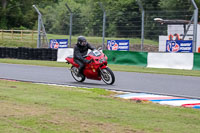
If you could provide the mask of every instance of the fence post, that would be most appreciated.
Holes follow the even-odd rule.
[[[103,3],[99,3],[100,6],[103,12],[103,25],[102,38],[102,50],[106,49],[104,48],[105,44],[104,46],[105,38],[105,30],[106,16],[106,12],[102,4]]]
[[[21,41],[23,41],[23,30],[21,30]]]
[[[140,0],[137,0],[137,2],[139,6],[142,11],[142,21],[141,34],[141,51],[143,51],[144,39],[144,17],[145,13],[142,3],[141,4]]]
[[[70,13],[70,26],[69,33],[70,37],[69,41],[70,47],[71,49],[71,43],[72,29],[72,24],[73,20],[72,22],[73,16],[73,14],[67,3],[65,5]]]
[[[35,5],[33,5],[33,6],[37,12],[38,14],[38,35],[37,44],[37,48],[40,48],[41,44],[41,33],[40,35],[41,27],[41,16],[42,16],[38,9],[37,9]]]
[[[2,34],[2,41],[3,39],[3,30],[1,30]]]
[[[194,0],[191,0],[192,3],[195,9],[194,12],[194,19],[193,32],[193,52],[196,52],[197,36],[197,31],[198,17],[198,8]]]
[[[32,29],[32,43],[33,41],[34,35],[34,31]]]
[[[11,30],[11,31],[12,41],[13,39],[13,30]]]

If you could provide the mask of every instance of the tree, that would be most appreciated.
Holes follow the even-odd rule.
[[[0,15],[1,13],[0,20],[0,28],[7,29],[13,28],[16,27],[24,27],[30,29],[32,29],[34,26],[37,19],[37,16],[33,8],[32,7],[33,4],[36,4],[42,7],[46,6],[48,4],[52,4],[58,1],[56,0],[1,0]]]
[[[7,4],[7,0],[1,0],[3,10],[4,9],[6,9]]]

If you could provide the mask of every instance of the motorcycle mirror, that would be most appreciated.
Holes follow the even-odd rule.
[[[102,47],[100,47],[96,50],[100,50],[98,51],[102,50]]]

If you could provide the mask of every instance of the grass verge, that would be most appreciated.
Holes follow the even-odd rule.
[[[137,103],[133,101],[123,100],[117,98],[113,98],[114,93],[103,89],[94,88],[94,89],[64,87],[35,84],[24,82],[17,82],[0,80],[0,132],[7,132],[12,133],[21,132],[19,133],[27,132],[31,132],[35,133],[39,132],[46,133],[62,133],[94,132],[101,132],[108,133],[112,132],[119,133],[131,133],[136,132],[143,133],[147,132],[152,133],[158,132],[169,133],[179,133],[186,132],[195,133],[200,131],[200,111],[195,109],[166,106],[162,106],[158,104],[148,103]]]
[[[134,72],[149,73],[162,74],[177,75],[192,76],[196,76],[200,77],[200,71],[194,70],[184,70],[170,69],[166,69],[150,68],[135,66],[117,65],[108,65],[113,71],[117,71]],[[0,63],[20,64],[31,65],[49,66],[52,67],[69,67],[72,65],[67,65],[69,64],[53,61],[47,61],[29,60],[11,59],[0,59]]]
[[[36,48],[37,46],[37,37],[38,36],[34,35],[34,40],[32,41],[30,36],[29,40],[26,40],[24,37],[22,40],[18,39],[12,39],[11,34],[12,33],[6,33],[8,34],[4,34],[4,39],[0,38],[0,46],[3,47],[27,47]],[[105,43],[107,43],[107,40],[129,40],[131,46],[135,44],[139,44],[141,43],[141,39],[139,38],[120,38],[110,37],[106,37],[105,39]],[[102,45],[102,37],[86,37],[89,43],[90,43],[97,47]],[[50,40],[51,39],[69,39],[69,35],[61,35],[51,34],[47,34],[47,38]],[[144,41],[144,45],[150,44],[148,45],[154,45],[158,46],[158,42],[156,41],[145,39]],[[72,41],[71,43],[73,47],[77,42],[77,37],[79,36],[72,36]]]

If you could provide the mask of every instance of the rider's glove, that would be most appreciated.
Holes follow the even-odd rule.
[[[88,64],[92,62],[92,58],[91,60],[86,60],[87,65]]]

